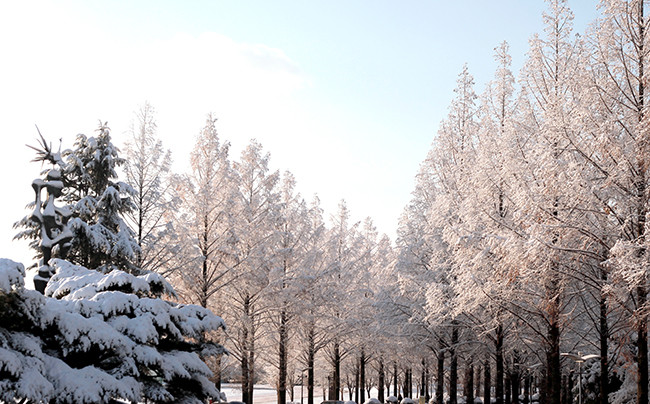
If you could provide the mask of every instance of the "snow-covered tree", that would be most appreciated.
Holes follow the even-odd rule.
[[[317,355],[328,343],[332,331],[328,304],[331,298],[331,279],[327,275],[328,268],[325,256],[326,231],[319,199],[315,196],[308,211],[308,218],[310,225],[310,231],[308,237],[304,241],[306,253],[302,275],[299,279],[299,286],[302,290],[296,309],[301,314],[297,319],[297,333],[300,341],[297,345],[300,351],[297,355],[305,365],[307,376],[307,404],[314,404],[314,395]]]
[[[353,299],[351,299],[350,293],[353,288],[354,275],[357,270],[360,241],[358,228],[360,223],[349,224],[350,212],[344,200],[339,203],[338,211],[331,216],[331,226],[326,237],[326,243],[324,247],[325,257],[328,269],[326,275],[331,286],[327,309],[331,329],[336,330],[330,337],[328,342],[324,349],[327,360],[331,367],[330,380],[328,396],[328,400],[339,400],[342,386],[342,365],[345,358],[350,352],[350,345],[349,336],[352,330],[351,323],[353,319],[352,310]]]
[[[462,206],[469,193],[472,168],[476,158],[475,153],[477,130],[478,109],[475,102],[477,97],[473,89],[474,81],[465,65],[457,80],[456,95],[449,108],[449,114],[442,123],[437,137],[425,163],[430,165],[434,187],[437,191],[428,215],[430,223],[430,234],[437,234],[436,238],[439,242],[434,251],[431,268],[433,272],[432,282],[427,285],[425,310],[427,320],[434,325],[439,336],[439,344],[442,352],[438,353],[442,358],[446,350],[450,356],[449,387],[450,404],[457,404],[458,368],[458,350],[461,334],[461,324],[455,315],[454,308],[457,303],[457,297],[453,290],[454,274],[457,264],[454,259],[454,251],[459,239],[466,233],[466,225],[462,217]]]
[[[295,190],[296,184],[295,177],[289,172],[285,172],[282,178],[280,186],[280,194],[277,218],[272,222],[275,234],[275,262],[270,281],[270,288],[274,289],[272,301],[271,319],[273,342],[277,348],[272,350],[277,354],[277,361],[271,360],[273,364],[277,364],[277,398],[278,404],[286,404],[287,400],[286,396],[288,379],[290,339],[290,331],[294,324],[296,315],[300,315],[300,305],[296,304],[301,292],[299,278],[304,276],[304,267],[308,257],[308,239],[311,229],[306,203]]]
[[[150,270],[165,274],[172,272],[175,268],[170,266],[173,256],[179,253],[175,230],[173,226],[173,213],[178,207],[179,200],[173,186],[173,175],[171,171],[171,152],[163,148],[162,142],[157,138],[156,111],[147,101],[135,114],[136,116],[127,132],[129,137],[124,148],[124,166],[125,182],[133,188],[134,192],[132,198],[133,208],[124,217],[133,230],[140,250],[136,252],[135,265],[144,270]]]
[[[503,305],[509,303],[508,295],[512,296],[512,284],[508,274],[510,270],[503,257],[503,241],[517,233],[511,233],[508,213],[512,208],[509,192],[510,185],[508,176],[511,135],[513,128],[513,116],[514,78],[510,68],[510,57],[508,53],[508,45],[506,41],[496,48],[495,58],[498,64],[494,80],[489,82],[481,99],[481,123],[477,135],[475,168],[466,173],[471,186],[466,188],[468,196],[463,199],[460,213],[464,231],[459,235],[457,247],[454,251],[454,292],[457,297],[457,303],[454,309],[459,320],[467,327],[472,329],[472,335],[479,337],[494,357],[495,369],[495,398],[499,404],[504,400],[504,340],[507,329],[507,312]],[[472,352],[468,353],[468,372],[472,372],[473,357],[485,351],[475,341]],[[466,397],[472,388],[473,381],[464,389]]]
[[[525,289],[517,303],[519,313],[529,310],[529,316],[525,318],[529,331],[537,335],[542,361],[545,365],[545,385],[541,392],[545,400],[556,402],[560,401],[562,375],[560,354],[563,337],[568,332],[566,316],[575,304],[568,293],[575,278],[571,275],[579,270],[580,262],[569,256],[576,238],[563,224],[579,213],[575,208],[580,199],[573,196],[580,186],[574,172],[581,169],[575,160],[576,156],[567,150],[568,138],[582,131],[579,106],[581,92],[578,83],[581,40],[572,38],[573,15],[566,0],[551,0],[548,12],[544,13],[545,37],[534,36],[531,42],[531,47],[521,75],[522,94],[518,106],[520,112],[517,142],[526,145],[519,151],[517,180],[514,186],[513,198],[517,203],[517,217],[525,231],[526,244],[510,250],[510,259],[516,259],[521,263],[519,275]]]
[[[202,333],[223,327],[223,320],[199,306],[170,304],[157,297],[164,293],[174,293],[168,283],[157,274],[135,276],[117,269],[106,275],[56,259],[53,263],[56,273],[48,285],[46,296],[24,288],[24,270],[23,265],[4,259],[0,263],[0,372],[3,376],[0,382],[0,398],[6,401],[64,403],[109,403],[119,399],[136,402],[146,399],[154,403],[201,403],[208,398],[223,399],[208,378],[212,374],[200,357],[224,352],[220,346],[197,343]]]
[[[123,182],[117,181],[117,168],[124,164],[124,159],[119,157],[118,150],[111,141],[110,130],[106,123],[100,123],[97,136],[88,137],[82,134],[77,135],[73,149],[62,152],[66,165],[63,175],[63,182],[67,189],[63,199],[67,202],[72,214],[69,224],[74,236],[67,258],[71,263],[109,273],[112,269],[119,269],[136,274],[142,271],[135,265],[139,247],[132,231],[122,217],[133,208],[131,198],[134,190]]]
[[[277,218],[279,196],[277,187],[280,177],[278,172],[269,172],[270,155],[264,152],[261,144],[254,140],[242,151],[240,159],[233,164],[237,187],[235,202],[235,215],[234,234],[237,240],[235,258],[237,267],[235,271],[235,280],[229,284],[227,292],[230,303],[223,315],[229,320],[229,337],[232,344],[231,353],[241,362],[242,376],[242,400],[247,404],[253,404],[253,388],[256,360],[260,353],[257,345],[260,341],[260,335],[268,322],[268,296],[270,280],[269,276],[275,264],[274,247],[276,242],[275,237],[274,224]]]
[[[184,250],[180,258],[181,262],[177,276],[183,285],[180,292],[185,299],[205,307],[209,306],[212,299],[216,298],[220,290],[227,284],[233,264],[234,245],[233,227],[234,179],[230,162],[228,158],[229,143],[220,141],[216,128],[216,120],[210,113],[198,136],[190,158],[191,172],[180,179],[178,186],[183,205],[177,221],[177,225]]]
[[[64,182],[49,169],[46,182],[37,180],[36,210],[41,210],[39,195],[42,185],[48,189],[48,198],[40,219],[57,216],[54,201],[59,195],[75,202],[71,245],[78,248],[76,258],[100,264],[97,268],[88,269],[59,258],[48,258],[50,245],[41,249],[54,273],[43,293],[24,289],[24,265],[4,259],[0,260],[0,398],[6,402],[62,403],[112,403],[121,400],[136,402],[144,400],[155,403],[202,403],[209,399],[225,399],[209,379],[211,372],[202,359],[224,353],[222,345],[204,342],[204,334],[224,327],[223,321],[207,309],[193,305],[180,305],[162,300],[163,296],[175,297],[170,284],[159,274],[143,271],[131,265],[129,251],[133,252],[129,230],[118,215],[127,203],[113,186],[129,188],[115,183],[114,162],[120,160],[116,150],[112,147],[107,128],[102,124],[98,138],[78,136],[76,151],[65,151],[68,161],[64,162],[47,147],[39,153],[65,169]],[[54,235],[47,229],[40,233],[42,246]],[[134,275],[118,268],[122,265],[141,275]],[[129,243],[115,246],[110,243]]]
[[[36,250],[35,258],[39,259],[38,272],[34,278],[35,288],[43,294],[48,281],[54,273],[48,262],[53,257],[65,258],[70,248],[73,235],[68,223],[72,213],[68,208],[56,206],[56,199],[62,195],[64,188],[61,172],[66,166],[61,157],[60,152],[53,152],[51,144],[47,143],[41,134],[41,149],[29,146],[37,152],[37,158],[33,161],[50,162],[54,167],[43,172],[46,178],[33,180],[32,187],[35,192],[35,201],[29,205],[33,209],[32,213],[14,224],[14,228],[24,228],[14,238],[31,240],[29,246]],[[43,190],[47,191],[43,201]]]
[[[53,164],[54,168],[45,172],[45,180],[35,180],[32,186],[36,192],[36,200],[32,206],[35,211],[13,226],[25,228],[15,238],[32,239],[30,246],[37,250],[36,257],[41,259],[40,267],[46,268],[51,257],[63,257],[74,263],[105,272],[118,268],[136,274],[141,271],[135,263],[136,254],[140,251],[132,231],[122,218],[132,209],[131,198],[132,188],[123,182],[115,181],[118,177],[116,168],[125,162],[118,154],[118,150],[112,143],[109,129],[105,123],[100,123],[97,137],[88,137],[79,133],[72,149],[57,152],[41,137],[41,148],[34,148],[38,153],[35,161],[47,161]],[[49,277],[48,271],[41,271],[36,281],[44,280],[43,287]],[[60,208],[55,206],[54,197],[68,204]],[[42,189],[47,190],[47,200],[42,200]],[[64,236],[67,241],[59,242]]]
[[[632,400],[635,395],[637,403],[648,404],[648,336],[647,301],[648,285],[646,256],[647,246],[647,218],[649,206],[648,179],[648,106],[645,101],[648,79],[645,68],[648,62],[648,19],[647,0],[605,0],[601,3],[602,17],[594,26],[590,36],[591,53],[592,89],[597,96],[591,100],[594,143],[596,147],[588,162],[604,179],[597,182],[605,192],[598,192],[602,208],[616,225],[616,231],[611,234],[607,244],[616,243],[608,252],[611,256],[608,267],[613,285],[606,287],[611,300],[626,311],[630,329],[629,338],[636,347],[626,354],[635,359],[636,371],[620,371],[624,378],[624,387],[614,395],[612,401],[618,403]]]
[[[171,276],[182,299],[220,313],[225,310],[224,288],[232,281],[235,249],[235,238],[233,232],[234,194],[236,183],[228,157],[229,143],[220,141],[216,127],[216,119],[209,113],[205,124],[198,135],[190,157],[191,171],[177,180],[176,185],[177,191],[182,203],[176,217],[174,226],[177,233],[179,251],[174,257],[172,267],[177,268]],[[214,360],[215,381],[219,389],[221,381],[221,355]],[[223,335],[213,335],[219,341],[223,340]]]

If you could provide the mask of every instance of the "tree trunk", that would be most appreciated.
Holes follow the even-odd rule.
[[[513,363],[511,376],[512,390],[512,404],[519,404],[520,382],[521,376],[519,364],[519,354],[515,349],[513,352]]]
[[[221,391],[221,387],[222,371],[221,366],[222,358],[223,354],[216,355],[214,375],[215,385],[215,386],[217,390]]]
[[[360,392],[360,365],[361,357],[357,358],[357,362],[355,367],[354,382],[354,401],[358,404],[359,404]],[[351,392],[350,396],[352,396],[352,390]]]
[[[437,369],[437,374],[436,397],[436,404],[443,404],[444,384],[444,344],[441,339],[439,342],[439,347]]]
[[[544,391],[549,404],[560,404],[561,382],[560,353],[560,345],[559,304],[557,300],[557,296],[553,296],[549,299],[550,307],[547,341],[548,340],[547,360],[546,385]]]
[[[333,394],[333,398],[329,398],[332,400],[339,400],[340,386],[340,381],[341,375],[340,370],[341,360],[340,353],[340,349],[338,341],[335,341],[333,351],[334,349],[334,364],[332,386]]]
[[[334,372],[332,371],[330,375],[328,375],[328,389],[327,400],[334,400],[335,398],[334,399],[335,394],[333,388],[333,376]]]
[[[307,370],[308,374],[307,391],[308,398],[307,399],[307,404],[314,404],[314,373],[315,351],[315,332],[314,325],[310,323],[310,327],[308,335],[308,345]]]
[[[476,368],[475,381],[475,392],[474,396],[476,397],[480,397],[481,395],[481,389],[482,385],[481,380],[482,380],[483,370],[479,363]]]
[[[425,368],[425,378],[426,382],[425,387],[425,399],[426,403],[429,403],[430,397],[430,386],[431,382],[429,369],[428,362]]]
[[[394,366],[393,381],[394,393],[392,394],[396,397],[400,396],[399,395],[398,386],[398,370],[396,362],[394,362]]]
[[[287,378],[287,344],[288,340],[287,319],[288,317],[286,309],[283,309],[280,314],[279,341],[279,366],[278,379],[277,402],[279,404],[286,404]]]
[[[255,351],[254,330],[251,326],[251,331],[249,334],[249,349],[250,347],[249,354],[249,361],[248,366],[249,372],[248,383],[249,381],[248,387],[250,404],[253,404],[254,394],[254,384],[255,378],[254,359]]]
[[[646,292],[644,287],[637,287],[637,296],[639,304],[639,308],[641,312],[637,327],[637,347],[638,353],[637,359],[638,373],[637,396],[637,404],[648,404],[648,332],[647,315],[644,313],[647,299]]]
[[[359,377],[360,389],[360,399],[359,403],[364,403],[365,401],[365,367],[367,359],[366,360],[365,351],[363,347],[362,347],[361,351],[360,364],[360,373]]]
[[[503,383],[504,377],[503,348],[503,341],[504,337],[503,332],[503,328],[501,324],[499,324],[496,329],[495,344],[496,375],[495,392],[496,404],[503,404],[504,387]]]
[[[241,331],[241,367],[242,379],[241,383],[242,393],[242,401],[247,404],[252,404],[251,397],[249,397],[249,366],[248,359],[249,361],[248,334],[248,328],[245,323]],[[247,317],[250,310],[249,303],[249,299],[245,297],[243,307],[245,316]]]
[[[450,353],[450,365],[449,388],[450,404],[457,404],[457,394],[458,376],[457,372],[458,368],[458,358],[456,352],[456,347],[458,343],[458,327],[454,321],[452,325],[452,335]]]
[[[599,303],[600,305],[600,325],[599,329],[600,345],[600,364],[601,368],[600,381],[600,389],[599,400],[600,404],[608,404],[609,385],[608,378],[609,374],[608,357],[608,341],[609,333],[607,311],[607,303],[606,296],[602,295]],[[607,272],[603,268],[601,271],[601,278],[605,284],[607,280]]]
[[[427,393],[427,381],[426,376],[427,370],[426,363],[424,358],[422,358],[422,368],[421,379],[419,395],[421,397],[426,397]]]
[[[246,327],[242,327],[241,336],[242,349],[241,356],[241,381],[242,401],[247,404],[251,404],[248,395],[248,330]]]
[[[519,404],[520,384],[520,374],[518,369],[514,369],[512,375],[511,374],[512,392],[512,404]]]
[[[524,397],[523,404],[530,404],[530,389],[531,385],[530,380],[530,375],[526,374],[524,380]]]
[[[379,365],[378,374],[378,400],[382,403],[384,403],[384,392],[385,378],[384,369],[383,358],[379,358],[379,360],[378,367]]]
[[[487,356],[485,360],[484,367],[484,404],[491,404],[491,372],[489,360],[489,356]]]
[[[470,357],[467,362],[466,365],[465,381],[464,394],[466,398],[466,404],[474,404],[474,373],[473,358]]]

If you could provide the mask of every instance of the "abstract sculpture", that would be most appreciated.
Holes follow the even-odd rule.
[[[73,235],[67,224],[73,213],[68,209],[55,206],[55,199],[61,196],[64,187],[60,170],[53,168],[47,172],[45,179],[36,179],[31,183],[35,193],[35,203],[34,210],[30,216],[31,220],[37,223],[40,228],[40,240],[39,247],[43,255],[39,263],[38,273],[34,278],[35,289],[44,294],[47,283],[53,274],[52,268],[48,265],[53,253],[64,260],[70,248]],[[29,146],[38,152],[38,157],[33,161],[48,161],[56,166],[66,167],[59,153],[53,153],[51,148],[41,135],[41,149]],[[42,199],[42,190],[46,189],[46,199]]]

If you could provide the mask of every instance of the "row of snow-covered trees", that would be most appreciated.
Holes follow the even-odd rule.
[[[156,137],[155,109],[146,103],[136,115],[125,151],[125,178],[133,188],[134,207],[126,217],[139,245],[138,266],[164,274],[175,287],[181,299],[210,309],[223,316],[228,326],[227,331],[215,333],[209,337],[229,348],[229,354],[210,361],[218,388],[222,379],[241,379],[243,402],[252,403],[253,383],[262,380],[276,385],[280,404],[296,398],[287,396],[296,382],[304,383],[308,403],[313,404],[317,386],[329,386],[328,397],[340,397],[346,380],[351,387],[350,372],[346,372],[347,356],[359,357],[361,372],[377,348],[368,340],[375,332],[374,300],[379,279],[384,277],[392,258],[392,247],[388,237],[379,237],[370,219],[354,224],[349,222],[349,213],[343,201],[329,220],[325,219],[317,197],[307,203],[296,191],[296,182],[291,173],[270,172],[270,157],[255,140],[242,151],[239,160],[230,161],[228,142],[220,140],[216,128],[216,119],[210,114],[197,137],[190,159],[191,171],[183,175],[172,174],[170,157]],[[356,394],[362,398],[367,395],[364,389]],[[362,375],[355,387],[365,383]]]
[[[511,59],[505,42],[494,50],[498,68],[481,97],[474,93],[472,77],[466,66],[458,78],[455,96],[426,160],[422,163],[413,197],[400,222],[395,271],[403,288],[411,292],[399,298],[407,310],[414,341],[426,341],[426,346],[437,353],[438,368],[447,371],[450,404],[456,404],[456,386],[463,386],[457,394],[473,400],[475,380],[484,380],[483,400],[496,399],[497,403],[517,403],[523,388],[530,388],[529,376],[534,376],[543,403],[567,403],[577,396],[576,362],[568,354],[593,357],[583,364],[583,401],[648,404],[648,232],[650,157],[650,131],[647,101],[649,36],[647,0],[601,0],[601,15],[582,36],[572,35],[572,14],[566,0],[551,0],[544,17],[544,35],[532,37],[524,66],[516,79],[510,68]],[[442,404],[443,383],[439,378],[437,402]]]

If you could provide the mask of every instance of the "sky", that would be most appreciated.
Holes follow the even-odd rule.
[[[26,242],[13,240],[12,224],[30,212],[24,208],[34,197],[31,184],[42,168],[26,144],[37,146],[38,129],[54,147],[71,148],[77,133],[92,136],[100,120],[108,122],[115,145],[122,147],[135,111],[147,101],[156,109],[158,136],[172,153],[175,173],[188,172],[188,155],[208,113],[216,115],[220,139],[231,144],[230,160],[236,160],[252,139],[258,140],[271,155],[271,169],[290,172],[296,177],[298,190],[308,202],[317,194],[328,218],[345,199],[353,222],[371,217],[380,232],[395,240],[399,217],[411,197],[415,177],[454,95],[455,80],[466,62],[476,82],[475,91],[480,94],[496,68],[493,49],[505,40],[509,43],[515,74],[522,66],[531,36],[542,31],[542,14],[547,4],[541,0],[330,0],[326,1],[118,0],[27,0],[0,3],[0,168],[3,177],[0,202],[0,256],[32,265]],[[574,31],[581,34],[598,15],[597,0],[568,1],[575,15]]]

